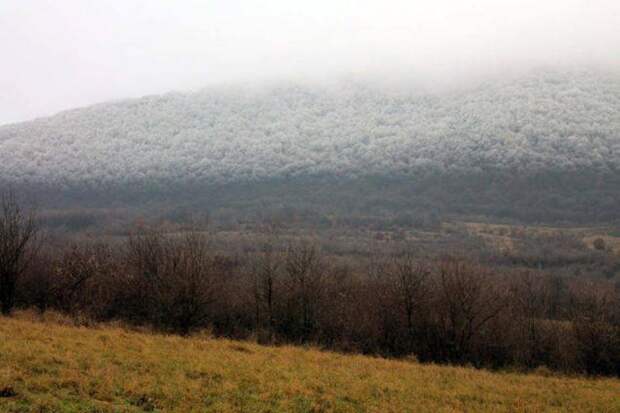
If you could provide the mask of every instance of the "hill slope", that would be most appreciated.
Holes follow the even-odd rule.
[[[585,71],[566,72],[535,72],[517,79],[491,81],[459,92],[425,93],[404,87],[399,90],[370,83],[341,82],[330,86],[291,85],[258,89],[220,88],[189,94],[170,94],[104,104],[65,112],[49,118],[0,127],[0,183],[81,195],[84,199],[95,195],[137,197],[140,202],[154,198],[195,199],[207,198],[221,206],[251,185],[249,200],[272,204],[274,198],[286,205],[300,198],[288,196],[289,191],[315,192],[317,187],[326,189],[327,204],[321,199],[313,202],[328,209],[346,202],[338,185],[357,187],[349,194],[357,198],[355,206],[369,206],[394,194],[417,199],[412,206],[410,199],[381,205],[385,210],[398,210],[432,206],[449,213],[497,213],[518,216],[524,208],[538,208],[531,218],[571,219],[554,210],[573,211],[591,218],[618,218],[617,204],[620,194],[620,75]],[[377,193],[375,186],[389,191]]]
[[[52,411],[59,412],[94,411],[102,412],[175,411],[249,411],[253,412],[318,411],[363,412],[450,411],[573,411],[577,412],[620,411],[620,380],[598,380],[484,372],[463,368],[442,367],[405,362],[342,355],[292,347],[265,347],[247,343],[201,338],[188,338],[134,333],[111,327],[81,328],[16,319],[0,318],[0,396],[0,412]]]
[[[289,176],[326,174],[344,176],[392,174],[403,175],[445,171],[479,172],[484,170],[507,169],[523,173],[552,169],[565,171],[588,168],[603,172],[620,170],[620,76],[581,72],[560,73],[542,72],[517,79],[491,82],[460,92],[437,94],[420,94],[405,88],[397,91],[362,83],[342,83],[329,87],[292,85],[260,89],[213,89],[191,94],[171,94],[105,104],[64,112],[52,117],[0,128],[0,177],[15,181],[98,184],[102,182],[118,183],[143,180],[227,182]]]

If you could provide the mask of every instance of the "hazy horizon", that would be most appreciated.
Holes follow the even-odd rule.
[[[617,70],[620,64],[620,3],[609,0],[594,3],[581,0],[537,2],[533,0],[497,2],[487,0],[472,2],[439,0],[432,3],[396,1],[381,5],[377,2],[321,1],[303,7],[279,0],[266,5],[249,2],[211,2],[191,1],[175,2],[175,8],[163,0],[146,2],[111,0],[94,4],[70,0],[61,3],[39,0],[0,3],[0,44],[4,53],[4,61],[0,69],[0,125],[50,115],[60,111],[104,101],[177,91],[187,91],[222,84],[274,82],[279,80],[328,79],[346,76],[360,77],[381,76],[390,79],[406,78],[430,84],[456,84],[462,80],[544,66],[551,67],[595,66]]]

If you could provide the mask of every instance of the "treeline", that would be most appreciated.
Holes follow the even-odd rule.
[[[394,357],[414,357],[425,362],[468,364],[478,367],[531,369],[543,366],[565,372],[620,376],[620,288],[608,281],[558,277],[534,271],[492,269],[465,258],[420,259],[409,250],[371,254],[368,260],[356,265],[340,261],[323,253],[319,244],[310,240],[283,241],[269,235],[252,249],[230,255],[214,254],[209,233],[197,231],[170,234],[156,228],[136,228],[128,238],[118,242],[81,242],[53,247],[37,236],[35,219],[22,211],[12,197],[4,197],[0,219],[0,293],[3,313],[8,314],[16,307],[35,307],[42,312],[52,309],[72,315],[77,319],[98,321],[119,320],[135,325],[146,325],[158,330],[186,335],[201,329],[209,329],[214,335],[270,343],[308,343],[330,349]]]
[[[620,173],[599,173],[584,167],[573,171],[544,170],[534,174],[518,173],[512,170],[484,170],[477,173],[422,173],[415,176],[380,175],[351,178],[329,175],[265,179],[219,185],[208,185],[201,182],[190,184],[173,181],[159,187],[144,180],[125,185],[80,185],[70,188],[46,184],[19,184],[19,192],[31,198],[44,200],[43,207],[52,212],[45,222],[48,226],[75,231],[97,228],[108,228],[118,222],[125,224],[138,215],[184,223],[189,216],[209,212],[214,221],[230,227],[249,221],[269,221],[308,226],[314,228],[337,226],[384,229],[399,227],[403,228],[435,229],[442,220],[458,217],[464,221],[491,216],[493,221],[562,225],[586,225],[620,223]],[[0,175],[0,188],[7,184]],[[114,214],[121,209],[124,215]]]

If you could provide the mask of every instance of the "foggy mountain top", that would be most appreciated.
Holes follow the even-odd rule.
[[[164,187],[176,187],[181,184],[257,182],[283,178],[324,176],[354,178],[361,176],[386,176],[409,177],[425,175],[479,174],[489,170],[501,170],[526,175],[534,173],[587,171],[609,175],[620,171],[620,79],[617,73],[608,74],[584,71],[535,71],[529,75],[512,80],[490,81],[470,90],[429,95],[398,89],[393,93],[367,83],[343,82],[321,87],[290,83],[271,88],[211,87],[198,93],[171,93],[112,102],[62,112],[56,116],[0,127],[0,177],[8,183],[72,188],[123,187],[129,185],[149,183]]]
[[[332,82],[336,79],[375,79],[382,84],[412,84],[421,89],[450,88],[501,76],[512,76],[536,67],[562,69],[586,66],[616,72],[620,66],[620,4],[612,0],[490,1],[321,1],[305,4],[277,0],[265,4],[247,1],[230,2],[110,0],[103,2],[23,0],[2,2],[0,6],[0,45],[3,55],[0,78],[0,124],[20,121],[102,101],[162,93],[172,90],[194,90],[223,84],[252,85],[290,81]]]
[[[570,88],[577,83],[579,88],[593,89],[583,91],[595,93],[598,88],[606,88],[608,93],[619,94],[620,71],[610,70],[608,66],[587,65],[567,65],[559,69],[554,65],[531,68],[522,67],[501,73],[472,76],[451,81],[428,81],[415,72],[406,73],[393,71],[358,74],[349,73],[325,78],[299,77],[286,77],[260,81],[252,80],[222,82],[188,90],[175,90],[128,98],[120,98],[59,111],[49,116],[43,116],[31,120],[37,122],[44,122],[48,119],[77,115],[106,108],[119,108],[141,104],[146,101],[157,102],[180,99],[193,101],[210,100],[251,104],[251,102],[264,101],[270,97],[279,100],[285,95],[293,96],[297,93],[333,98],[334,102],[347,101],[361,95],[419,101],[419,99],[446,100],[452,98],[466,97],[487,92],[509,94],[515,92],[515,87],[519,89],[540,86],[540,94],[544,94],[548,86],[542,83],[560,83],[562,88]],[[0,124],[0,129],[30,123],[29,121]]]

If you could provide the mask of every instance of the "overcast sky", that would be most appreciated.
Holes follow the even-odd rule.
[[[107,100],[177,90],[189,90],[214,84],[307,77],[318,78],[381,73],[388,77],[414,73],[423,79],[450,81],[469,74],[502,72],[511,68],[547,65],[590,64],[620,66],[620,0],[445,0],[363,1],[316,0],[310,1],[276,0],[262,1],[152,0],[0,0],[0,124],[30,119],[70,108]]]

